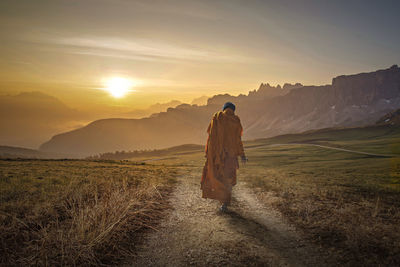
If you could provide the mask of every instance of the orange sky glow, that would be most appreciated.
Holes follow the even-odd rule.
[[[379,35],[395,36],[394,32],[375,32],[377,23],[391,23],[390,10],[383,21],[368,15],[374,7],[365,10],[354,3],[345,6],[331,3],[323,5],[313,0],[307,9],[295,1],[120,1],[95,0],[79,1],[3,1],[0,5],[0,25],[2,46],[0,52],[0,94],[14,94],[27,91],[39,91],[57,97],[72,108],[105,111],[115,109],[127,109],[144,108],[157,102],[166,102],[174,99],[190,103],[193,98],[221,93],[240,94],[256,89],[262,81],[273,85],[286,83],[328,84],[335,75],[360,72],[391,65],[398,56],[398,48],[389,44],[394,42],[379,42]],[[124,77],[138,82],[123,97],[115,98],[106,90],[97,90],[104,87],[104,80],[110,77]]]

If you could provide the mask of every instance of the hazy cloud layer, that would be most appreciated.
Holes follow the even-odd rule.
[[[191,48],[165,43],[159,40],[143,39],[131,40],[118,38],[100,37],[82,37],[60,38],[44,37],[40,39],[34,36],[30,41],[61,46],[61,49],[66,48],[65,52],[77,54],[120,58],[140,60],[148,60],[152,61],[163,60],[190,60],[199,61],[222,62],[242,62],[250,60],[244,56],[223,54],[222,52],[208,50],[193,47]]]

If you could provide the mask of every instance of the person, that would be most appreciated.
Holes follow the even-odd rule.
[[[228,102],[223,105],[223,111],[215,113],[207,129],[208,135],[205,152],[206,161],[203,170],[201,182],[202,197],[218,200],[222,203],[220,210],[225,213],[231,200],[232,187],[236,184],[236,171],[239,167],[238,160],[238,156],[240,156],[243,164],[247,161],[244,151],[241,138],[243,130],[239,117],[235,113],[235,104]]]

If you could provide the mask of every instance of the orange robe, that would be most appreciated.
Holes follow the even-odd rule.
[[[218,200],[224,203],[229,203],[231,199],[231,194],[232,188],[236,183],[236,171],[239,166],[237,157],[244,155],[243,145],[241,140],[242,128],[239,117],[235,115],[233,111],[229,108],[222,112],[217,112],[213,117],[207,131],[209,135],[206,146],[206,161],[203,170],[201,183],[202,195],[203,198],[209,198]]]

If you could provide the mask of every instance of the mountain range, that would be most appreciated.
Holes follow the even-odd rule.
[[[137,109],[121,114],[124,118],[128,117],[129,118],[136,118],[134,119],[140,118],[147,117],[155,113],[158,113],[164,111],[168,108],[177,106],[183,104],[183,102],[176,100],[172,100],[166,103],[157,103],[145,109]]]
[[[320,86],[304,86],[300,83],[274,87],[268,84],[261,84],[258,90],[252,91],[247,95],[232,96],[228,94],[214,96],[208,99],[207,105],[202,106],[186,104],[182,104],[146,118],[138,119],[104,119],[94,121],[85,126],[75,130],[56,135],[39,147],[41,151],[74,155],[79,157],[120,150],[156,149],[191,143],[204,144],[206,139],[206,130],[210,119],[213,113],[220,110],[224,102],[229,101],[235,103],[244,128],[244,139],[250,139],[263,138],[277,135],[330,127],[353,127],[373,124],[386,114],[400,107],[400,69],[396,64],[392,67],[374,72],[340,76],[333,78],[331,84]]]
[[[85,119],[84,115],[80,112],[67,106],[63,102],[56,98],[40,92],[24,92],[17,95],[4,95],[0,96],[0,145],[7,144],[7,145],[37,148],[44,140],[48,140],[56,133],[68,131],[84,125]]]

